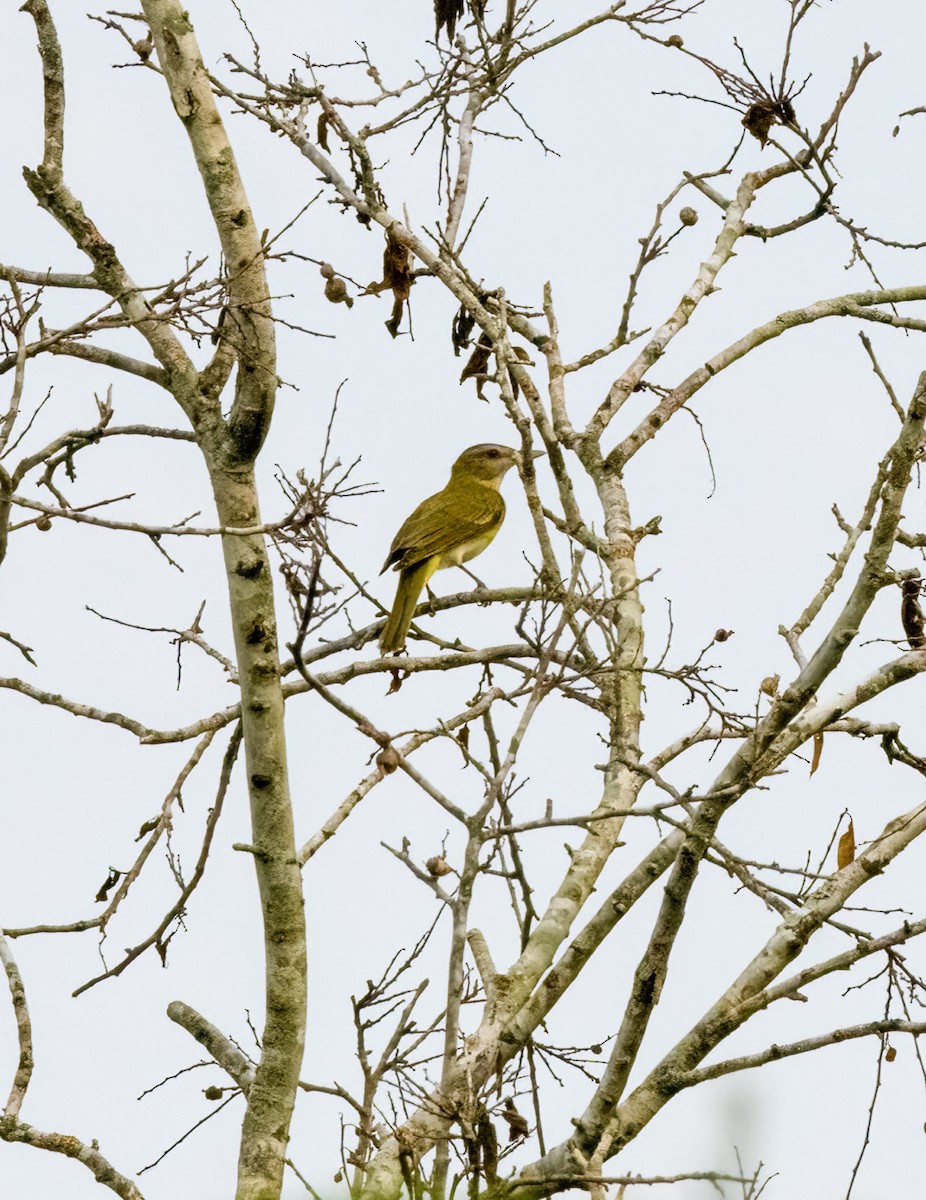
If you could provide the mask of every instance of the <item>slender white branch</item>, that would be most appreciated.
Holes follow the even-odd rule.
[[[762,1066],[767,1063],[810,1052],[829,1046],[864,1037],[877,1036],[883,1038],[890,1033],[902,1033],[916,1035],[926,1034],[926,1024],[899,1019],[890,1019],[835,1029],[821,1035],[786,1044],[774,1044],[762,1051],[717,1063],[688,1073],[680,1082],[687,1087],[718,1078],[725,1075]]]
[[[816,302],[801,308],[783,312],[739,338],[707,361],[660,401],[636,428],[616,446],[609,456],[609,461],[616,467],[625,463],[678,411],[713,377],[758,347],[790,330],[830,317],[861,316],[877,306],[906,303],[926,299],[926,284],[848,294]]]
[[[6,1119],[16,1121],[31,1078],[34,1063],[33,1052],[32,1029],[25,991],[20,973],[7,940],[0,929],[0,959],[7,977],[17,1028],[19,1048],[19,1060],[9,1096],[3,1115]]]

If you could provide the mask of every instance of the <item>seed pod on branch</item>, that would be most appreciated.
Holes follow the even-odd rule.
[[[385,747],[376,757],[376,765],[387,775],[394,773],[398,768],[400,760],[400,756],[398,752],[392,745]]]
[[[442,855],[435,855],[428,859],[425,864],[429,874],[433,878],[440,878],[452,872],[453,870]]]
[[[776,674],[765,677],[761,682],[759,686],[759,691],[773,699],[778,696],[778,691],[780,680],[780,675]]]
[[[343,279],[335,275],[327,280],[324,289],[324,295],[329,302],[334,304],[343,303],[350,309],[353,305],[354,301],[348,294],[346,284]]]

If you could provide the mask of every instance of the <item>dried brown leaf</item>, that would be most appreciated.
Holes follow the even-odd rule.
[[[842,834],[839,840],[837,852],[837,861],[838,869],[841,870],[853,862],[855,857],[856,847],[854,831],[854,825],[850,817],[848,829]]]
[[[108,876],[100,888],[95,897],[95,902],[102,903],[106,901],[109,892],[115,885],[121,877],[122,872],[114,868],[110,868]]]
[[[383,277],[381,282],[370,284],[366,290],[372,294],[378,294],[390,288],[398,298],[407,299],[413,282],[410,265],[410,254],[407,248],[393,236],[392,232],[387,232],[383,260]]]
[[[387,232],[384,252],[382,281],[371,283],[366,289],[365,294],[379,294],[386,290],[392,290],[394,298],[392,314],[385,324],[390,333],[393,337],[397,336],[404,310],[404,304],[408,300],[414,279],[411,269],[411,256],[407,248],[393,236],[392,232]]]
[[[452,41],[455,33],[456,24],[464,12],[464,0],[435,0],[434,5],[436,27],[435,36],[439,37],[441,30],[446,29],[448,40]]]
[[[155,944],[155,948],[161,961],[162,967],[167,968],[167,955],[169,945],[175,933],[171,933],[166,939],[159,939]]]
[[[525,1117],[517,1110],[511,1097],[507,1097],[504,1102],[503,1117],[508,1124],[509,1130],[509,1142],[525,1139],[529,1132],[529,1124]]]
[[[487,1183],[492,1184],[497,1180],[498,1156],[498,1140],[495,1127],[487,1112],[483,1109],[477,1122],[476,1135],[481,1155],[484,1176]]]
[[[488,376],[488,366],[492,351],[492,342],[484,332],[473,350],[461,374],[460,379],[461,384],[467,379],[472,378],[476,379],[476,390],[480,399],[485,399],[482,388]]]
[[[317,143],[327,152],[329,152],[329,146],[327,138],[327,134],[329,121],[327,113],[323,111],[319,116],[317,124]]]
[[[901,618],[905,634],[911,649],[921,649],[926,647],[926,619],[919,601],[923,586],[923,581],[919,578],[903,580],[902,591]]]
[[[391,336],[395,338],[398,334],[404,310],[404,301],[398,296],[396,296],[393,303],[393,308],[390,318],[384,323]]]
[[[769,100],[762,100],[751,105],[743,117],[742,124],[759,142],[763,149],[767,142],[769,133],[777,118],[774,103]]]
[[[434,5],[436,28],[435,36],[439,37],[441,30],[446,29],[448,40],[453,41],[457,21],[463,16],[465,9],[464,0],[434,0]],[[470,11],[477,19],[482,20],[485,12],[486,0],[467,0]]]
[[[455,315],[452,324],[451,336],[455,356],[459,356],[461,349],[468,348],[475,325],[475,319],[466,306],[462,305]]]
[[[823,749],[824,736],[822,732],[816,732],[813,738],[813,752],[810,773],[811,777],[815,773],[819,766]]]
[[[774,99],[768,95],[749,106],[741,123],[760,143],[762,148],[766,145],[771,128],[776,123],[787,125],[794,124],[796,120],[794,109],[788,97]]]

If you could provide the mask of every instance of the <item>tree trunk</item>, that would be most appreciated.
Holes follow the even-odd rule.
[[[252,825],[252,842],[264,927],[266,991],[266,1014],[261,1057],[250,1089],[240,1145],[237,1200],[277,1200],[280,1194],[291,1118],[304,1049],[306,1008],[306,936],[301,875],[297,860],[288,774],[271,567],[263,537],[224,535],[223,545],[241,691],[242,718]],[[253,528],[261,523],[252,464],[210,462],[213,488],[220,522],[224,527]]]

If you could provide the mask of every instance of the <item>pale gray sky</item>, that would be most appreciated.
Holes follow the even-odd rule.
[[[791,669],[778,624],[792,622],[824,575],[838,540],[830,505],[856,515],[896,423],[849,322],[834,321],[784,337],[729,371],[698,399],[717,477],[716,494],[695,424],[680,415],[627,473],[636,522],[662,514],[664,535],[643,544],[641,572],[660,571],[645,593],[652,648],[661,646],[671,596],[678,655],[695,654],[719,625],[737,632],[714,656],[748,705],[762,676]],[[679,173],[719,167],[738,134],[736,113],[651,93],[671,89],[722,98],[706,72],[613,26],[577,40],[524,70],[515,99],[545,143],[491,139],[477,144],[470,215],[486,192],[491,198],[471,240],[470,268],[519,302],[538,306],[544,280],[552,279],[566,356],[575,357],[612,337],[639,238]],[[18,940],[14,946],[30,999],[38,1060],[23,1119],[99,1141],[114,1165],[132,1174],[208,1111],[199,1089],[225,1079],[204,1068],[135,1104],[141,1090],[198,1059],[197,1047],[163,1015],[169,1000],[183,998],[245,1044],[247,1008],[259,1027],[263,982],[254,874],[231,843],[249,840],[246,798],[236,782],[207,874],[163,970],[154,954],[74,1001],[69,992],[100,969],[94,934]],[[265,517],[285,512],[271,473],[316,464],[334,391],[345,379],[334,448],[384,491],[345,504],[337,544],[363,577],[374,580],[395,527],[468,443],[513,438],[501,409],[460,386],[448,330],[454,307],[434,283],[412,293],[415,341],[386,334],[387,299],[329,307],[315,265],[292,261],[273,275],[283,318],[337,336],[331,341],[280,331],[282,390],[263,462]],[[180,692],[170,639],[105,625],[84,606],[140,624],[186,627],[204,597],[206,635],[228,650],[219,546],[190,539],[169,548],[185,569],[174,571],[142,537],[56,525],[13,538],[0,589],[0,625],[36,649],[35,671],[0,641],[0,672],[168,729],[233,701],[216,665],[186,651]],[[88,917],[108,868],[129,862],[139,826],[157,810],[188,747],[137,747],[131,737],[0,692],[0,924],[13,926]],[[67,180],[139,282],[176,275],[186,254],[216,256],[216,244],[186,139],[155,73],[111,68],[128,48],[72,4],[55,3],[68,84]],[[620,1170],[659,1172],[734,1168],[733,1147],[779,1174],[767,1196],[843,1197],[867,1115],[876,1047],[861,1041],[696,1089],[672,1103],[619,1161]],[[356,1085],[349,997],[431,921],[434,899],[379,846],[408,836],[422,856],[435,851],[447,826],[399,774],[379,787],[306,873],[311,1008],[304,1079]],[[898,112],[922,104],[922,14],[913,3],[870,4],[824,2],[808,21],[795,54],[794,75],[813,75],[795,107],[811,129],[825,115],[865,40],[881,51],[840,127],[840,210],[891,239],[921,239],[925,118],[911,118],[892,139]],[[887,773],[875,747],[830,742],[817,777],[797,769],[735,810],[725,836],[758,858],[797,862],[821,851],[845,806],[863,840],[920,794],[911,775]],[[783,309],[871,284],[843,235],[822,223],[766,245],[750,240],[656,377],[675,380],[740,334]],[[283,76],[303,51],[324,62],[353,57],[362,38],[387,82],[409,78],[433,31],[429,2],[241,0],[272,75]],[[31,20],[8,5],[0,16],[2,261],[31,268],[86,269],[65,235],[35,205],[18,172],[41,158],[40,74]],[[650,1065],[728,984],[773,926],[751,897],[734,897],[728,880],[704,874],[639,1066]],[[137,491],[133,518],[169,523],[198,510],[212,523],[206,480],[195,450],[148,443],[105,447],[88,459],[72,495],[82,501]],[[303,841],[365,773],[369,744],[315,698],[300,698],[288,714],[298,835]],[[856,1200],[915,1196],[925,1169],[923,1086],[911,1045],[903,1042],[886,1078]],[[551,706],[526,745],[525,820],[551,798],[562,813],[587,811],[598,786],[596,730]],[[93,421],[93,399],[111,382],[120,421],[178,423],[156,388],[51,358],[29,369],[30,404],[55,385],[33,440]],[[653,895],[555,1014],[550,1040],[593,1042],[613,1033],[657,897]],[[320,189],[316,171],[291,147],[240,116],[228,121],[259,225],[277,231]],[[223,1200],[232,1193],[241,1105],[236,1101],[139,1182],[148,1200]],[[680,27],[688,46],[735,67],[734,34],[761,76],[778,67],[786,10],[784,0],[710,0]],[[735,1054],[879,1016],[884,996],[873,989],[839,998],[848,981],[831,980],[807,1003],[753,1022],[728,1047]],[[366,283],[380,273],[382,240],[320,197],[285,243]],[[84,1169],[30,1149],[0,1145],[0,1195],[85,1200],[104,1194]],[[415,680],[387,700],[380,679],[357,685],[351,699],[389,730],[423,725],[478,684],[465,677]],[[688,198],[702,218],[647,275],[634,325],[659,321],[693,277],[717,230],[716,209]],[[418,226],[435,222],[435,143],[410,156],[416,132],[384,142],[386,199]],[[330,1099],[301,1100],[293,1128],[292,1157],[320,1188],[337,1170],[337,1113]],[[509,481],[510,519],[478,571],[492,585],[526,580],[530,524],[515,481]],[[189,0],[207,65],[249,49],[230,2]],[[108,961],[147,932],[173,893],[160,865],[109,932]],[[652,685],[644,737],[652,751],[693,724],[677,689]],[[903,402],[923,364],[915,335],[870,331]],[[213,768],[188,790],[175,836],[186,863],[194,858],[221,751],[212,748]],[[568,1074],[547,1093],[548,1139],[559,1141],[589,1084]],[[877,898],[913,910],[922,894],[922,853],[915,846]],[[922,679],[871,711],[906,718],[913,748],[924,750]],[[923,258],[878,250],[874,260],[886,285],[921,281]],[[428,769],[463,802],[477,794],[455,757],[432,751]],[[607,361],[575,383],[577,416],[591,412],[616,369]],[[15,1067],[15,1031],[7,1000],[0,996],[0,1092]],[[876,605],[870,638],[897,636],[894,593]],[[543,834],[548,883],[562,867],[564,839],[556,829]],[[885,656],[875,644],[838,673],[845,683]],[[756,212],[767,225],[793,213],[793,191]],[[619,877],[641,843],[633,829],[602,885]],[[598,9],[586,1],[537,7],[558,21]],[[478,610],[466,619],[505,631],[507,617]],[[693,1200],[712,1194],[708,1184],[685,1184],[670,1195]],[[923,495],[910,491],[910,527],[923,528]],[[73,308],[49,298],[48,323]],[[765,161],[751,142],[739,167]],[[518,121],[499,112],[497,128],[514,134]],[[821,934],[814,956],[841,944]],[[473,919],[491,929],[491,905]]]

